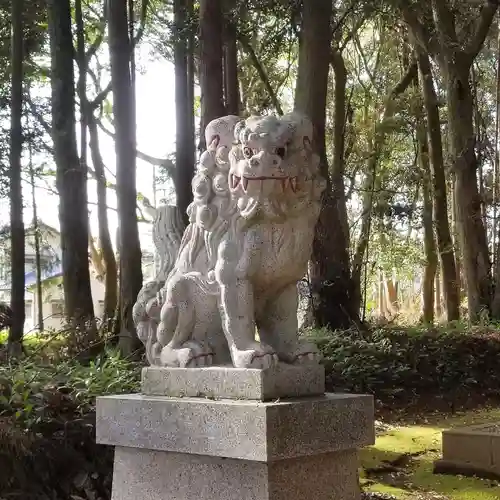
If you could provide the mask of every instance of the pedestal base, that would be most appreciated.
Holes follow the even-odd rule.
[[[321,396],[263,402],[256,400],[217,400],[198,398],[179,398],[162,396],[126,395],[97,398],[97,442],[116,446],[112,500],[358,500],[360,495],[357,479],[357,448],[374,443],[373,400],[371,396],[329,394]]]
[[[162,452],[116,447],[112,500],[358,500],[360,496],[357,473],[357,456],[355,451],[347,451],[276,461],[270,463],[166,452]]]

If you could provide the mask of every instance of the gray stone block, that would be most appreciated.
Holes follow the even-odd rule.
[[[142,372],[142,393],[146,395],[183,397],[205,397],[215,399],[245,399],[267,401],[282,398],[323,395],[325,391],[325,374],[323,365],[295,366],[280,363],[277,367],[265,370],[227,367],[181,368],[155,367],[145,367]]]
[[[213,400],[197,398],[178,398],[140,395],[126,395],[102,397],[97,399],[97,441],[103,444],[152,450],[230,458],[264,462],[354,449],[374,443],[373,400],[371,396],[328,394],[324,396],[269,402],[245,400]]]
[[[461,427],[443,431],[442,436],[442,459],[435,462],[434,469],[436,473],[450,473],[489,478],[500,478],[500,422]]]
[[[115,457],[112,500],[136,500],[140,499],[155,500],[294,500],[359,500],[360,494],[357,477],[357,458],[354,450],[284,460],[267,463],[184,454],[117,447]]]

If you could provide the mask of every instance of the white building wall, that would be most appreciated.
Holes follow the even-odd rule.
[[[64,310],[64,296],[62,284],[56,285],[44,290],[42,307],[44,322],[44,329],[48,331],[61,329],[64,323],[64,316],[62,313]],[[105,288],[104,284],[91,275],[91,290],[95,315],[99,318],[102,317],[103,311]],[[38,322],[38,302],[35,296],[34,301],[32,327]]]

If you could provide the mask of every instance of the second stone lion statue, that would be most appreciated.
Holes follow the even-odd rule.
[[[157,232],[171,233],[162,247],[160,234],[155,238],[166,263],[155,281],[144,286],[134,308],[134,318],[140,339],[145,343],[149,362],[154,365],[174,367],[193,367],[232,363],[233,367],[266,369],[279,361],[295,364],[318,362],[319,355],[315,346],[299,340],[297,321],[297,283],[306,273],[325,182],[318,172],[319,157],[311,149],[312,125],[304,116],[294,113],[277,118],[273,116],[251,117],[246,120],[231,115],[212,121],[206,128],[207,151],[202,154],[192,185],[194,199],[188,209],[190,223],[180,240],[179,218],[173,214],[171,206],[160,209],[157,217],[161,224]]]

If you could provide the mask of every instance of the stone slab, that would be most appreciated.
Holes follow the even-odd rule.
[[[452,473],[472,476],[476,475],[484,478],[500,477],[500,423],[490,423],[445,430],[442,434],[442,442],[443,450],[442,459],[435,462],[434,468],[437,473]]]
[[[112,500],[135,500],[139,499],[158,500],[296,500],[360,500],[357,472],[357,456],[354,450],[290,459],[268,463],[184,454],[117,447],[115,453]]]
[[[321,395],[325,394],[325,371],[323,365],[299,366],[293,366],[280,363],[276,368],[266,370],[225,367],[185,368],[150,367],[142,368],[142,393],[146,395],[182,397],[205,397],[215,399],[243,399],[269,401],[281,398],[291,398]]]
[[[271,402],[263,402],[246,400],[215,400],[196,398],[179,398],[138,395],[101,396],[97,401],[97,441],[102,444],[117,446],[265,462],[353,449],[374,443],[374,412],[372,396],[339,394]]]

